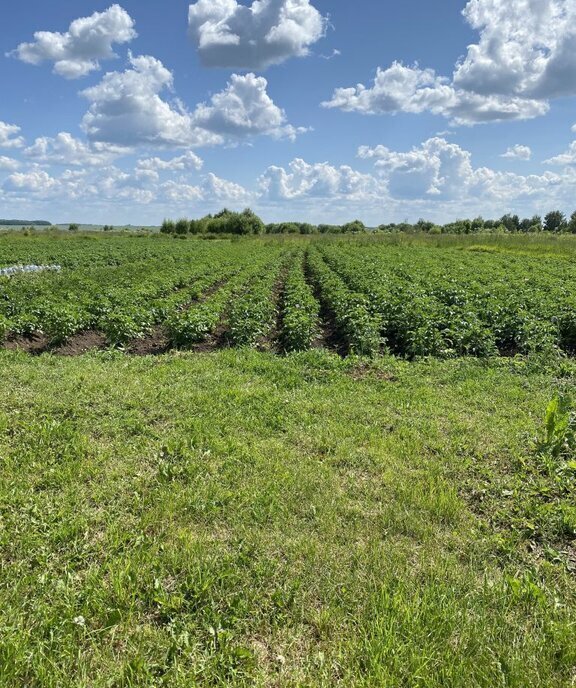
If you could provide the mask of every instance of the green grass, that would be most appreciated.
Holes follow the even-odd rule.
[[[247,350],[224,350],[208,355],[180,354],[139,358],[109,351],[73,358],[0,353],[0,686],[58,688],[141,686],[256,686],[513,687],[574,686],[576,679],[576,590],[571,566],[574,540],[550,526],[528,533],[521,524],[548,485],[546,475],[538,473],[535,437],[542,432],[544,411],[555,390],[573,387],[574,365],[517,359],[402,362],[389,357],[368,362],[315,351],[283,358]],[[539,477],[536,492],[522,489],[526,470]]]

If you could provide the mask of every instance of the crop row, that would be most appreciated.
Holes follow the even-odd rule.
[[[320,333],[319,328],[320,307],[311,287],[305,277],[304,271],[303,256],[300,251],[295,258],[290,266],[285,279],[282,300],[282,328],[281,335],[282,347],[287,351],[300,351],[309,349],[318,338]]]
[[[360,252],[353,247],[322,246],[323,257],[350,287],[358,290],[368,297],[371,311],[381,318],[383,336],[392,352],[409,357],[424,355],[477,355],[524,353],[556,346],[568,352],[574,352],[576,330],[574,317],[576,303],[566,280],[576,277],[573,267],[566,261],[539,261],[524,257],[504,257],[461,251],[406,248],[381,251],[365,246]]]
[[[569,255],[553,256],[492,252],[475,246],[455,247],[382,244],[374,241],[278,241],[270,240],[216,241],[180,241],[164,238],[80,240],[0,239],[0,265],[62,265],[62,270],[0,275],[0,340],[43,335],[47,342],[58,344],[88,329],[102,332],[111,345],[123,345],[162,329],[173,346],[185,348],[207,341],[238,346],[272,345],[283,351],[304,350],[321,343],[349,354],[371,355],[384,351],[404,357],[512,354],[560,349],[572,356],[576,351],[576,264]]]
[[[174,313],[167,319],[166,324],[170,340],[177,347],[186,348],[203,342],[212,335],[228,313],[226,334],[231,343],[239,345],[253,343],[259,334],[264,332],[271,317],[264,308],[257,309],[257,296],[263,294],[263,300],[270,304],[269,291],[280,257],[279,253],[270,261],[270,255],[255,256],[253,260],[208,299],[186,310]]]
[[[246,246],[231,249],[230,245],[210,244],[197,244],[195,255],[187,257],[186,261],[157,254],[147,259],[116,265],[88,267],[65,270],[58,274],[39,274],[5,278],[0,281],[0,336],[29,336],[33,334],[44,334],[51,343],[59,343],[84,330],[94,329],[103,332],[111,344],[120,344],[147,334],[155,324],[163,323],[172,313],[185,310],[213,287],[225,282],[254,262],[255,254],[265,261],[278,251],[262,246],[259,251]]]
[[[381,346],[381,328],[380,319],[376,313],[371,312],[368,298],[358,291],[354,291],[347,286],[343,279],[328,266],[319,252],[315,247],[310,247],[307,258],[307,266],[311,280],[318,292],[320,300],[336,327],[338,335],[344,343],[349,353],[361,355],[369,355],[378,352]]]

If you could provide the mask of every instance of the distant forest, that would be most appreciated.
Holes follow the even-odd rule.
[[[52,226],[52,223],[44,220],[35,220],[31,221],[27,220],[10,220],[0,219],[0,226]]]

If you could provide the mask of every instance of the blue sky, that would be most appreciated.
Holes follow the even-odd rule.
[[[312,0],[199,0],[192,4],[178,0],[127,0],[119,4],[79,0],[7,2],[0,31],[0,80],[4,97],[0,103],[0,216],[100,223],[159,224],[164,217],[196,216],[225,207],[253,207],[268,221],[294,219],[321,222],[344,222],[357,217],[371,224],[423,217],[443,222],[465,216],[499,217],[507,211],[531,216],[557,207],[570,214],[575,209],[576,155],[576,0],[414,0],[410,3]]]

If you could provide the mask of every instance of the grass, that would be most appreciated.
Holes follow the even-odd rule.
[[[43,688],[239,686],[531,687],[576,685],[576,599],[571,559],[574,540],[551,527],[527,533],[516,517],[539,503],[548,478],[539,472],[537,494],[519,489],[538,452],[534,438],[542,432],[544,411],[556,391],[573,387],[574,364],[511,359],[402,362],[389,357],[367,362],[315,351],[283,358],[247,350],[222,350],[209,355],[177,354],[137,359],[112,351],[71,358],[0,353],[0,686],[39,686]],[[573,495],[557,497],[569,507]]]

